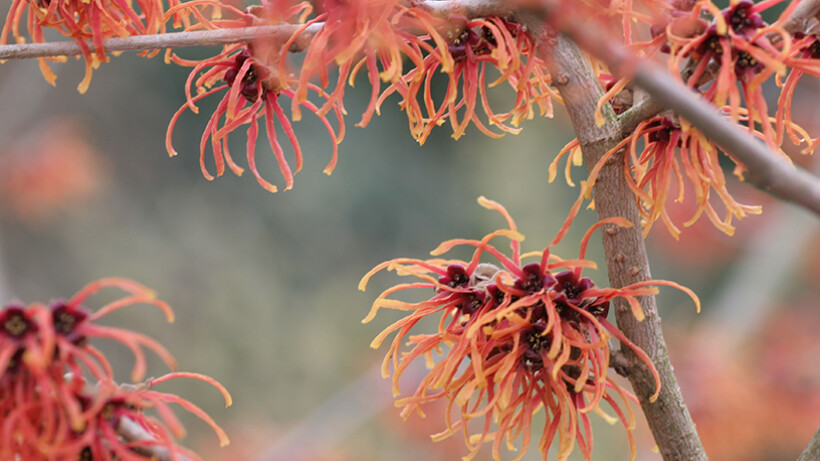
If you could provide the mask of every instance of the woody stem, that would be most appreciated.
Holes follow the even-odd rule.
[[[800,456],[797,461],[811,461],[815,460],[820,459],[820,428],[814,435],[805,449]]]
[[[625,335],[649,355],[661,378],[662,387],[656,401],[650,403],[649,398],[655,391],[655,384],[650,370],[646,368],[629,348],[622,348],[623,357],[630,364],[628,377],[639,400],[664,461],[707,460],[706,455],[674,374],[661,328],[656,302],[654,296],[643,296],[640,302],[646,317],[643,321],[636,321],[626,301],[615,302],[615,313],[618,326]],[[589,169],[593,168],[602,156],[614,147],[623,137],[617,118],[609,105],[605,106],[604,114],[606,121],[601,127],[596,125],[594,117],[597,102],[604,93],[584,52],[573,42],[563,35],[551,38],[541,33],[540,48],[569,114],[580,144],[585,163]],[[618,155],[602,169],[593,191],[597,213],[600,219],[622,216],[636,225],[630,228],[606,227],[602,235],[611,287],[617,288],[651,279],[649,264],[640,225],[640,216],[634,196],[627,184],[623,172],[622,153]]]

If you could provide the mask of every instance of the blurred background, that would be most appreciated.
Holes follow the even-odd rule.
[[[143,332],[166,344],[184,370],[209,374],[232,392],[235,405],[224,410],[218,392],[199,382],[171,382],[159,390],[177,393],[205,408],[233,439],[230,447],[219,449],[207,425],[185,417],[189,435],[182,443],[199,451],[206,460],[456,460],[466,453],[460,437],[433,444],[428,436],[443,429],[439,409],[431,407],[426,420],[414,416],[404,423],[391,403],[390,384],[375,372],[385,351],[369,349],[370,339],[400,316],[384,310],[371,324],[360,324],[376,295],[399,280],[392,274],[377,275],[364,294],[356,289],[360,277],[381,261],[401,256],[423,258],[444,239],[477,238],[503,225],[501,217],[476,205],[480,194],[505,204],[526,237],[525,250],[539,250],[554,237],[578,192],[560,181],[547,184],[547,166],[573,134],[560,106],[555,120],[537,119],[523,125],[523,134],[492,141],[474,130],[456,143],[444,125],[421,147],[410,138],[405,117],[392,100],[366,130],[354,128],[369,90],[363,85],[347,91],[348,129],[335,172],[329,177],[320,172],[330,159],[330,142],[319,121],[309,116],[294,125],[306,156],[293,190],[270,195],[249,174],[205,180],[200,173],[198,141],[218,97],[203,102],[199,116],[186,112],[177,125],[173,143],[180,156],[168,158],[163,137],[172,114],[184,103],[183,86],[188,70],[126,53],[96,71],[86,96],[74,90],[83,75],[80,61],[56,65],[57,89],[42,80],[36,61],[9,61],[0,66],[0,298],[32,302],[70,296],[88,282],[106,276],[128,277],[151,287],[176,310],[176,324],[166,324],[161,313],[149,306],[128,308],[105,319],[109,323]],[[658,224],[648,240],[654,278],[674,280],[696,290],[703,302],[703,313],[696,316],[692,303],[673,290],[662,289],[659,299],[673,362],[712,459],[760,461],[794,459],[820,424],[820,234],[818,220],[730,178],[738,201],[764,204],[764,214],[739,223],[735,237],[728,238],[702,218],[676,241]],[[629,459],[622,428],[596,421],[594,460]],[[795,119],[815,134],[820,131],[816,80],[795,97]],[[556,254],[574,257],[582,234],[595,220],[593,212],[584,210]],[[283,182],[265,140],[257,146],[257,162],[262,175],[281,187]],[[125,381],[133,361],[129,351],[100,341]],[[639,460],[658,460],[649,432],[639,430]],[[233,133],[234,158],[245,167],[243,129]],[[691,204],[671,205],[680,223],[692,214]],[[207,57],[218,50],[206,48],[181,51],[188,58]],[[601,244],[595,239],[589,258],[603,263]],[[89,303],[95,309],[115,295],[104,291]],[[168,371],[155,359],[150,373],[157,376]],[[605,285],[604,269],[587,274]],[[412,374],[404,382],[405,393],[415,389]],[[534,446],[524,460],[541,459]],[[503,89],[494,97],[503,108]],[[476,459],[490,460],[488,449]]]

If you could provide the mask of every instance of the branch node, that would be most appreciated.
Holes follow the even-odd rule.
[[[610,364],[613,369],[620,375],[624,377],[628,377],[630,375],[632,366],[628,357],[620,350],[613,350],[610,354]]]

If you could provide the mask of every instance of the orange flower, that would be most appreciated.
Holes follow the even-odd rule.
[[[791,46],[792,53],[785,62],[792,70],[784,81],[778,73],[777,78],[777,84],[782,87],[778,102],[776,121],[777,141],[782,144],[784,129],[794,144],[799,145],[805,142],[810,142],[802,153],[812,153],[820,144],[820,136],[812,140],[809,134],[792,121],[791,112],[792,101],[795,89],[801,77],[805,74],[820,77],[820,35],[809,35],[795,34],[794,41]]]
[[[301,28],[305,29],[318,22],[323,26],[314,36],[305,52],[305,58],[301,67],[293,101],[293,112],[298,114],[298,105],[306,100],[311,79],[318,78],[320,87],[325,91],[330,84],[329,71],[334,68],[338,73],[333,89],[328,91],[327,102],[321,109],[321,113],[325,113],[335,105],[341,105],[346,84],[353,85],[360,69],[366,68],[368,79],[372,89],[369,103],[357,125],[363,127],[367,125],[375,111],[381,80],[394,82],[402,75],[404,55],[417,65],[422,63],[422,48],[430,48],[423,39],[406,31],[411,30],[432,30],[436,20],[422,9],[404,6],[400,0],[355,0],[349,1],[328,0],[318,3],[318,15]],[[443,46],[443,42],[438,36],[433,37]],[[298,37],[298,31],[287,45]]]
[[[30,225],[46,225],[59,214],[99,193],[104,188],[108,174],[107,159],[90,143],[84,126],[75,120],[60,118],[52,118],[42,123],[35,124],[19,135],[20,142],[8,141],[0,152],[0,158],[4,166],[0,173],[0,195],[7,198],[0,206],[0,210]]]
[[[733,217],[740,219],[750,214],[760,214],[762,210],[760,206],[740,204],[728,192],[717,148],[700,131],[684,120],[658,116],[642,122],[632,134],[604,155],[592,170],[584,187],[591,192],[601,169],[613,155],[619,154],[623,148],[628,146],[627,152],[623,155],[625,176],[628,184],[638,200],[645,237],[656,221],[662,220],[670,233],[677,238],[681,231],[670,217],[666,207],[671,196],[679,203],[684,200],[686,177],[693,188],[697,207],[695,213],[683,226],[690,226],[704,213],[717,228],[730,235],[734,234]],[[572,160],[581,156],[577,140],[566,145],[549,167],[550,180],[555,179],[558,161],[568,153],[567,179]],[[709,200],[713,189],[727,209],[722,218]],[[738,165],[734,173],[742,178],[743,168]],[[639,147],[639,141],[643,141],[643,151]],[[728,157],[737,165],[733,157]],[[674,184],[676,193],[671,189]]]
[[[436,257],[457,246],[476,247],[470,262],[444,259],[421,260],[401,258],[379,264],[362,279],[360,290],[376,272],[386,269],[418,278],[418,282],[396,285],[379,295],[364,322],[370,322],[382,307],[411,312],[376,336],[371,347],[378,347],[392,332],[397,332],[385,357],[381,371],[387,378],[393,365],[393,393],[399,396],[398,379],[414,360],[424,356],[430,369],[414,394],[396,401],[406,418],[413,410],[422,414],[422,404],[439,400],[446,400],[445,429],[432,437],[438,441],[461,430],[470,453],[465,459],[474,458],[483,443],[492,442],[493,458],[500,459],[502,442],[511,450],[521,447],[520,460],[530,442],[532,416],[543,407],[547,418],[538,446],[545,460],[552,442],[558,437],[558,457],[565,460],[577,444],[585,459],[591,458],[592,436],[588,414],[594,411],[609,420],[623,423],[634,455],[634,417],[627,401],[634,398],[608,375],[610,349],[608,340],[614,336],[634,351],[653,372],[659,391],[660,382],[650,358],[606,319],[611,299],[624,298],[638,319],[644,318],[636,297],[656,293],[658,284],[680,288],[698,302],[692,291],[668,281],[645,281],[619,289],[595,287],[591,280],[581,275],[584,268],[596,266],[583,258],[592,232],[603,225],[630,225],[622,217],[599,221],[583,237],[579,259],[566,261],[549,252],[568,230],[572,214],[553,242],[545,250],[521,255],[520,244],[523,238],[503,206],[481,197],[478,203],[503,215],[509,228],[494,231],[480,240],[457,239],[445,242],[431,253]],[[398,291],[417,288],[432,289],[437,293],[427,301],[412,303],[389,298]],[[414,326],[426,317],[438,317],[438,330],[432,334],[408,335]],[[510,238],[512,255],[506,256],[489,243],[496,237]],[[484,253],[492,255],[501,266],[480,261]],[[605,401],[616,416],[607,416],[600,407]],[[523,264],[522,258],[537,257],[539,262]],[[408,352],[399,352],[405,339],[411,348]],[[459,417],[454,421],[451,417],[453,410]]]
[[[175,403],[208,423],[217,433],[221,442],[227,444],[228,438],[210,417],[192,403],[177,396],[153,391],[153,386],[177,377],[188,377],[208,382],[220,391],[230,406],[230,396],[220,384],[211,378],[193,373],[172,373],[135,387],[119,386],[114,383],[111,367],[103,354],[88,343],[91,338],[107,338],[120,342],[131,350],[137,360],[132,371],[132,381],[143,380],[145,371],[144,347],[152,349],[172,368],[176,367],[174,359],[160,344],[144,335],[123,329],[98,325],[96,321],[114,311],[130,305],[143,303],[157,305],[171,322],[174,314],[165,303],[156,299],[152,291],[132,281],[112,278],[91,283],[67,301],[53,301],[51,305],[10,303],[0,309],[0,428],[0,459],[113,459],[147,460],[152,457],[154,448],[162,447],[175,460],[182,454],[199,459],[185,449],[176,446],[175,441],[185,432],[167,404]],[[93,313],[81,305],[88,297],[106,287],[116,287],[126,292],[125,296],[110,303]],[[143,409],[156,408],[159,419],[144,415]]]
[[[255,44],[235,44],[224,48],[220,55],[197,62],[186,83],[187,101],[173,117],[169,125],[166,138],[166,148],[171,156],[178,155],[172,145],[171,139],[177,120],[186,109],[198,114],[196,102],[219,91],[227,90],[210,119],[201,138],[200,149],[200,163],[203,175],[210,181],[224,173],[226,164],[238,176],[245,170],[234,162],[228,148],[228,134],[243,125],[248,124],[246,154],[248,166],[261,186],[271,192],[276,192],[279,188],[263,178],[256,168],[255,151],[260,119],[264,119],[265,130],[270,144],[285,180],[285,190],[293,188],[293,176],[302,168],[302,152],[290,120],[283,110],[279,101],[282,96],[293,99],[296,95],[288,87],[296,81],[291,77],[279,74],[277,66],[281,51],[277,47],[261,48]],[[338,146],[344,135],[342,108],[339,104],[333,108],[340,131],[337,133],[325,116],[320,114],[318,108],[311,101],[304,101],[298,104],[316,114],[326,127],[332,142],[332,157],[324,172],[330,175],[337,161]],[[276,124],[283,131],[293,149],[296,164],[294,172],[290,167],[276,132]],[[209,139],[216,168],[215,176],[208,171],[205,158],[206,149]],[[323,91],[309,83],[309,88],[323,97]],[[197,95],[192,97],[192,85],[196,87]]]
[[[79,93],[84,93],[89,85],[93,69],[98,67],[102,62],[107,62],[103,40],[112,37],[124,37],[157,33],[165,30],[163,18],[164,9],[162,0],[136,0],[137,9],[130,1],[108,0],[13,0],[0,37],[0,44],[6,44],[10,31],[18,43],[23,43],[27,40],[20,34],[20,23],[27,11],[26,25],[29,38],[36,43],[45,43],[44,30],[50,29],[75,40],[80,47],[85,61],[85,75],[78,87]],[[42,74],[49,83],[55,85],[56,77],[49,68],[48,61],[58,62],[65,61],[65,56],[55,58],[38,58]],[[144,56],[154,56],[157,51],[147,51],[140,54]],[[169,0],[171,5],[177,4],[177,0]],[[92,42],[94,50],[90,48],[87,42]]]
[[[506,133],[519,133],[519,122],[533,117],[536,105],[542,116],[552,117],[551,97],[558,97],[556,92],[549,86],[550,78],[537,54],[533,40],[521,25],[499,18],[463,20],[463,25],[447,33],[447,47],[432,48],[422,64],[411,70],[390,86],[379,98],[379,107],[392,92],[403,96],[399,104],[406,111],[410,125],[411,134],[422,144],[434,127],[449,120],[456,139],[463,135],[471,121],[485,135],[496,138]],[[497,113],[491,108],[487,95],[487,88],[506,82],[516,91],[513,106],[507,113]],[[447,91],[441,103],[434,102],[432,94],[433,78],[438,69],[448,75]],[[492,131],[481,120],[476,113],[479,102],[491,126],[497,127],[501,132]],[[486,77],[488,65],[494,67],[502,73],[496,80],[488,83]]]
[[[686,84],[699,91],[703,97],[719,107],[727,107],[729,116],[735,121],[745,120],[751,131],[755,131],[757,123],[763,139],[772,149],[777,149],[781,137],[776,135],[762,90],[762,84],[772,76],[785,71],[792,44],[792,38],[783,27],[799,3],[791,1],[773,24],[767,24],[761,14],[784,0],[770,0],[754,3],[748,0],[732,1],[729,7],[722,10],[709,1],[697,2],[691,12],[689,18],[698,18],[704,10],[712,16],[714,23],[708,27],[686,29],[693,35],[685,37],[675,35],[675,28],[670,25],[664,31],[669,47],[669,71],[676,76],[683,68],[683,60],[692,58],[691,72],[687,72]],[[777,44],[773,43],[771,37],[778,37]],[[708,81],[712,83],[701,90]]]

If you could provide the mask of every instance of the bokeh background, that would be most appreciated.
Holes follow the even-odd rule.
[[[171,115],[183,104],[187,70],[126,53],[96,71],[88,93],[80,96],[74,88],[83,75],[80,61],[53,66],[59,76],[56,89],[42,79],[35,61],[8,61],[0,67],[0,299],[31,302],[69,296],[89,281],[106,276],[129,277],[151,287],[176,310],[177,322],[170,325],[150,306],[129,308],[107,318],[108,322],[147,333],[169,347],[183,370],[205,373],[221,381],[233,393],[234,405],[225,410],[216,391],[198,382],[167,383],[162,390],[178,393],[206,409],[230,434],[233,444],[220,450],[206,425],[188,417],[185,444],[201,451],[205,460],[457,460],[466,452],[459,437],[433,444],[428,436],[443,429],[439,409],[431,407],[428,418],[402,421],[392,403],[388,383],[375,372],[384,352],[368,348],[371,339],[399,315],[385,311],[367,326],[360,323],[378,292],[399,280],[392,274],[378,275],[364,294],[356,289],[360,277],[380,261],[400,256],[424,257],[441,241],[457,237],[477,238],[504,224],[499,216],[475,204],[481,194],[505,204],[526,236],[525,249],[540,249],[553,238],[579,191],[559,182],[547,184],[547,166],[573,133],[559,106],[554,120],[537,119],[524,124],[523,134],[493,141],[474,131],[457,142],[443,126],[421,147],[410,138],[405,117],[392,100],[366,130],[353,127],[366,99],[366,84],[348,91],[348,131],[335,172],[329,177],[320,172],[330,159],[330,143],[320,124],[310,116],[295,124],[306,158],[292,191],[269,194],[249,175],[207,181],[200,175],[198,142],[215,99],[202,104],[202,115],[184,114],[173,137],[179,157],[168,158],[163,139]],[[764,206],[765,214],[742,221],[732,239],[702,220],[674,241],[659,224],[649,238],[653,277],[677,281],[694,289],[703,299],[704,312],[696,316],[691,301],[669,289],[658,296],[674,364],[712,459],[756,461],[794,459],[820,423],[820,249],[818,220],[732,179],[735,196]],[[598,421],[594,460],[628,459],[622,428]],[[817,81],[801,86],[794,118],[820,133],[820,111],[816,109]],[[573,257],[584,230],[595,221],[593,211],[584,211],[556,253]],[[273,156],[263,140],[256,153],[261,174],[282,186]],[[101,342],[125,381],[133,359],[126,349]],[[660,459],[646,430],[638,434],[641,460]],[[691,204],[673,205],[679,223],[692,214]],[[182,51],[189,58],[211,56],[214,47]],[[234,134],[234,157],[241,160],[244,132]],[[589,257],[603,263],[601,245],[596,241]],[[96,308],[115,294],[103,292],[90,303]],[[605,270],[590,273],[598,283],[605,283]],[[415,388],[412,375],[403,384],[407,393]],[[151,374],[167,372],[155,359]],[[534,447],[524,460],[541,459]],[[504,90],[493,96],[503,105]]]

